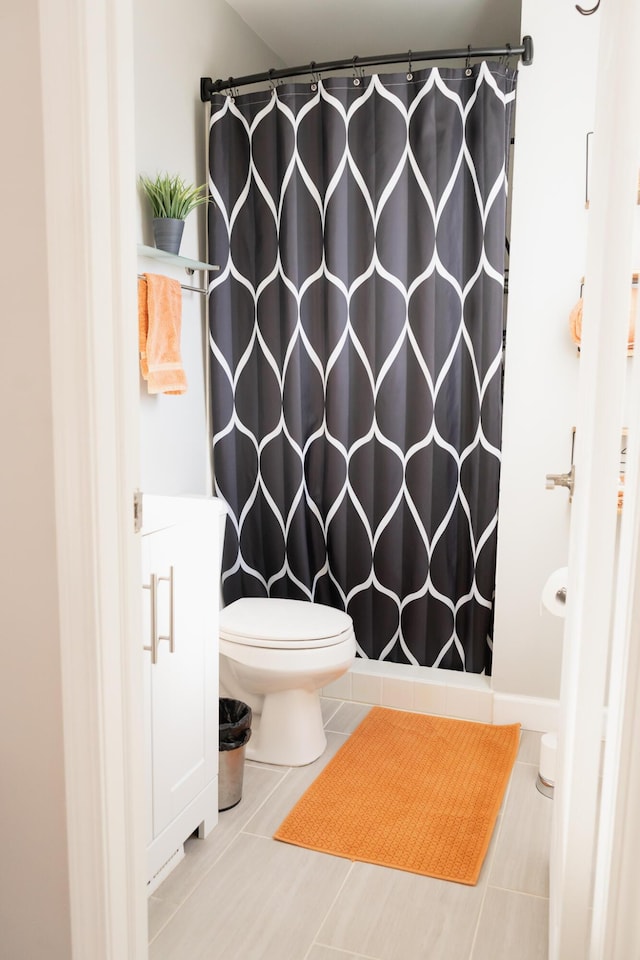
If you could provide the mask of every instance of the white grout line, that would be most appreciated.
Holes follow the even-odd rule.
[[[153,935],[148,941],[148,945],[150,946],[175,916],[177,912],[181,909],[183,903],[176,903],[176,901],[168,900],[163,900],[159,897],[154,899],[160,899],[164,904],[170,903],[175,905],[175,909],[166,918]],[[155,898],[153,894],[147,899],[150,900]]]
[[[510,893],[529,898],[541,900],[545,902],[549,902],[549,897],[538,894],[536,894],[501,886],[494,884],[488,884],[492,889]]]
[[[341,895],[353,870],[356,862],[352,861],[344,879],[321,921],[316,934],[313,938],[305,955],[301,960],[308,960],[310,953],[315,945],[321,946],[325,946],[332,950],[338,948],[331,947],[318,941],[318,936],[323,926]],[[346,956],[354,956],[353,953],[346,952]],[[358,957],[364,956],[359,954]]]

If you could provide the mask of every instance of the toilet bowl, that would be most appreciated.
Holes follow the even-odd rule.
[[[246,750],[247,759],[289,766],[309,764],[323,754],[326,744],[318,690],[345,673],[354,661],[356,646],[352,620],[348,614],[327,606],[310,602],[275,598],[241,598],[220,610],[220,694],[244,701],[253,709],[252,735]]]

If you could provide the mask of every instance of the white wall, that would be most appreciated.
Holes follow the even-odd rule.
[[[11,148],[0,151],[0,173],[8,188],[3,203],[3,229],[0,235],[0,275],[2,286],[3,371],[0,380],[0,435],[2,439],[2,469],[0,473],[0,593],[2,666],[0,670],[0,878],[0,952],[4,957],[67,960],[71,955],[61,689],[60,639],[58,621],[56,537],[54,511],[48,297],[46,279],[46,242],[44,218],[44,169],[37,0],[26,0],[19,4],[3,4],[0,16],[0,85],[4,91],[19,91],[19,96],[3,96],[3,129],[10,132]]]
[[[200,100],[200,76],[223,77],[238,76],[282,65],[280,61],[223,0],[183,0],[179,5],[173,0],[135,0],[135,99],[137,172],[151,175],[165,170],[200,184],[206,180],[206,155],[205,132],[207,108]],[[168,494],[207,494],[209,455],[206,432],[203,353],[204,296],[183,291],[182,354],[189,388],[183,396],[149,396],[141,378],[141,482],[143,491]],[[205,214],[201,208],[188,217],[180,252],[185,256],[205,260]],[[148,259],[139,259],[139,272],[164,272],[190,285],[201,285],[206,279],[205,274],[195,274],[190,280],[183,270],[167,269]],[[140,198],[138,242],[153,245],[150,214],[144,200]]]
[[[535,47],[533,66],[521,69],[518,83],[512,204],[511,245],[504,407],[503,452],[499,520],[493,681],[493,690],[528,696],[556,698],[559,694],[563,621],[540,609],[540,594],[550,572],[567,563],[570,506],[566,489],[545,490],[545,474],[568,471],[571,460],[571,430],[575,424],[579,359],[569,333],[568,316],[580,293],[580,278],[584,275],[588,212],[585,208],[585,137],[593,127],[596,74],[598,17],[580,17],[572,0],[523,0],[522,34],[532,34]]]

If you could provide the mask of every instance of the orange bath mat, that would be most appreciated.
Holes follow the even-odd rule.
[[[297,803],[275,833],[275,839],[357,861],[368,862],[471,885],[476,884],[518,748],[520,724],[497,726],[374,707]]]

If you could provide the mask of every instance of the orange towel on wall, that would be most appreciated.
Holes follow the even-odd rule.
[[[182,297],[180,283],[166,276],[146,273],[138,281],[138,310],[140,365],[142,376],[146,380],[149,394],[183,394],[187,388],[187,381],[181,358],[180,344]]]
[[[572,338],[576,344],[581,344],[583,301],[581,297],[574,307],[570,314],[569,325]],[[631,301],[630,317],[628,339],[628,349],[633,349],[635,340],[635,322],[637,307],[637,299],[638,289],[635,284],[632,288]]]

